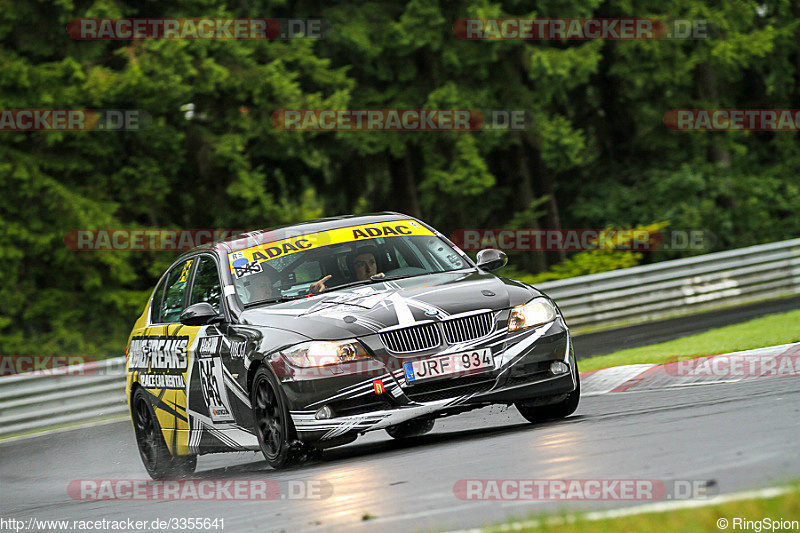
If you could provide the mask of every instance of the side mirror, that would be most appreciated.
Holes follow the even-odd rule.
[[[180,321],[183,325],[190,326],[200,326],[207,325],[213,322],[222,321],[223,317],[215,311],[209,303],[205,302],[199,302],[188,307],[180,314]]]
[[[508,260],[507,255],[502,251],[495,249],[486,249],[478,252],[477,257],[477,266],[482,269],[488,271],[494,271],[506,265]]]

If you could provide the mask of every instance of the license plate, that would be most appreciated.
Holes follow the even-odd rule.
[[[490,347],[466,352],[434,356],[427,359],[403,363],[407,382],[417,381],[442,376],[464,375],[473,374],[477,370],[494,367]]]

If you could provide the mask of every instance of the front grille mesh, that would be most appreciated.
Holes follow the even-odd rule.
[[[429,383],[424,383],[414,384],[406,388],[404,391],[407,397],[412,400],[418,402],[426,402],[435,401],[488,391],[495,382],[495,378],[487,378],[484,374],[479,376],[465,377],[459,378],[455,380],[439,380]]]
[[[440,330],[436,323],[428,323],[387,331],[380,333],[381,339],[385,346],[391,351],[397,353],[410,353],[438,347],[442,342]],[[489,334],[493,330],[494,321],[492,311],[445,320],[441,322],[445,340],[449,344],[454,344],[466,342],[481,338]]]
[[[454,344],[468,341],[480,338],[488,334],[492,329],[493,321],[493,317],[491,312],[482,313],[443,321],[442,324],[446,341],[450,344]]]
[[[441,345],[441,337],[438,329],[435,323],[426,324],[388,331],[384,332],[380,334],[381,339],[385,346],[391,351],[397,353],[409,353],[433,348]]]

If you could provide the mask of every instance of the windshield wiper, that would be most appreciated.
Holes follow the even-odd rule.
[[[369,279],[350,282],[339,285],[333,286],[327,289],[325,292],[336,290],[343,288],[346,288],[359,285],[366,284],[374,283],[375,281],[379,281],[383,278],[376,279]]]
[[[275,298],[260,300],[255,301],[244,304],[244,307],[247,308],[258,305],[262,305],[274,303],[279,303],[291,301],[306,297],[306,295],[298,295],[296,296],[282,296]]]
[[[369,278],[374,281],[389,281],[408,278],[421,276],[431,274],[433,274],[429,272],[423,272],[425,273],[411,274],[401,275],[385,277],[378,277],[372,276],[374,277]]]
[[[362,285],[407,278],[431,274],[428,272],[424,272],[426,273],[392,276],[388,277],[384,276],[373,276],[368,279],[356,281],[334,286],[329,288],[325,292]]]

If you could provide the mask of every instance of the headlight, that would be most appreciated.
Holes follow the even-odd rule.
[[[527,303],[511,309],[509,320],[508,330],[513,331],[541,325],[552,321],[558,316],[555,307],[547,298],[540,297],[534,299]]]
[[[319,367],[338,364],[368,358],[369,355],[364,347],[355,339],[340,341],[315,341],[303,343],[290,348],[281,353],[292,365],[300,367]]]

